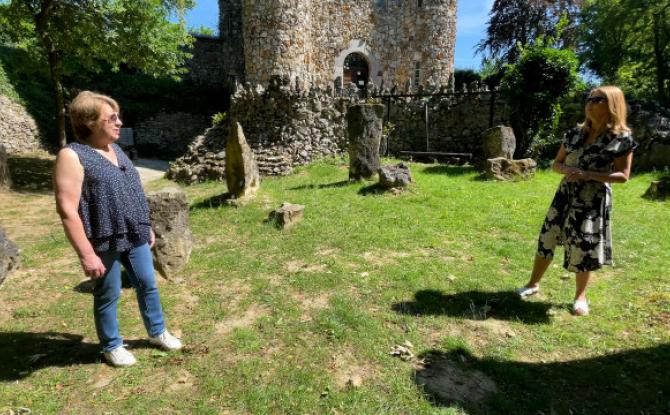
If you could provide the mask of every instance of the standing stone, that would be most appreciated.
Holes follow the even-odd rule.
[[[0,188],[9,188],[11,185],[11,181],[7,154],[3,145],[0,145]]]
[[[537,163],[531,158],[516,160],[512,160],[502,157],[491,159],[487,159],[487,167],[485,172],[487,179],[492,180],[506,181],[521,180],[526,180],[533,176],[537,167]]]
[[[516,148],[516,139],[512,128],[501,125],[486,130],[482,133],[483,141],[483,152],[484,159],[491,159],[501,157],[512,159]]]
[[[260,183],[260,179],[258,167],[255,160],[254,155],[245,138],[242,127],[238,122],[234,122],[226,143],[226,160],[225,164],[226,180],[230,196],[238,199],[253,195],[258,190]]]
[[[400,163],[394,166],[384,166],[379,169],[379,180],[380,186],[386,189],[407,187],[412,181],[410,170],[404,163]]]
[[[2,228],[0,228],[0,287],[9,273],[20,266],[20,250],[14,243],[7,238]]]
[[[268,220],[274,222],[275,226],[282,228],[287,228],[293,225],[303,219],[305,206],[284,202],[281,207],[271,212]]]
[[[349,145],[350,168],[349,175],[349,180],[359,180],[365,178],[371,178],[378,170],[380,166],[380,156],[379,151],[382,134],[382,121],[384,110],[384,106],[379,104],[360,104],[349,107],[347,114]]]
[[[165,278],[174,279],[176,273],[180,271],[188,261],[192,250],[193,242],[193,236],[188,224],[189,208],[186,195],[181,189],[173,188],[167,188],[157,192],[153,192],[147,195],[153,229],[156,235],[156,242],[153,249],[155,267]]]

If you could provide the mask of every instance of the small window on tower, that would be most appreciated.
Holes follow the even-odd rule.
[[[376,0],[376,4],[378,8],[382,10],[386,10],[388,7],[388,0]]]
[[[420,9],[423,7],[424,1],[422,0],[417,0],[417,8]]]
[[[421,65],[419,61],[415,62],[414,73],[414,87],[418,88],[420,84],[420,79]]]

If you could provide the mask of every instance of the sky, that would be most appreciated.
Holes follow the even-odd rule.
[[[475,45],[484,37],[488,15],[494,0],[459,0],[457,8],[457,31],[455,57],[455,68],[460,69],[479,69],[481,65],[481,55],[474,56]],[[191,28],[197,28],[203,26],[218,29],[218,0],[197,0],[197,5],[186,15],[187,25]]]

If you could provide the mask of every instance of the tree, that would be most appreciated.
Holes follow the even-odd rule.
[[[556,49],[551,38],[540,38],[531,46],[524,48],[520,48],[520,56],[518,62],[508,65],[502,80],[503,92],[509,106],[512,110],[511,118],[517,141],[516,155],[525,156],[540,128],[543,122],[551,118],[559,99],[570,93],[577,86],[579,79],[577,74],[578,60],[575,53],[569,50]]]
[[[517,45],[524,46],[531,45],[538,37],[547,36],[556,38],[557,47],[572,49],[576,43],[576,32],[580,10],[583,0],[495,0],[489,15],[490,17],[487,23],[487,37],[477,45],[477,52],[487,54],[488,60],[501,60],[506,63],[514,63],[519,57],[519,50]],[[557,36],[560,19],[565,21],[560,31],[560,36]]]
[[[48,64],[56,105],[56,117],[58,128],[58,141],[61,146],[66,144],[65,125],[65,97],[63,83],[64,76],[78,67],[97,72],[107,66],[117,70],[122,64],[156,76],[177,76],[185,71],[181,66],[190,55],[187,48],[192,44],[192,37],[188,34],[182,17],[185,11],[193,6],[193,0],[18,0],[0,1],[0,21],[5,23],[0,29],[0,38],[8,38],[15,42],[20,42],[28,49],[40,55]],[[168,20],[173,15],[179,16],[179,23],[173,23]]]
[[[590,0],[584,9],[580,34],[580,58],[586,67],[602,77],[605,82],[616,84],[640,97],[658,99],[663,105],[670,105],[670,0]]]

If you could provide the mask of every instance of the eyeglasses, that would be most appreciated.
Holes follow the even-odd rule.
[[[102,121],[115,124],[117,121],[120,122],[122,121],[120,116],[118,113],[114,113],[110,115],[109,119],[103,119]]]
[[[591,96],[586,98],[586,103],[599,104],[603,102],[607,101],[607,98],[602,96]]]

